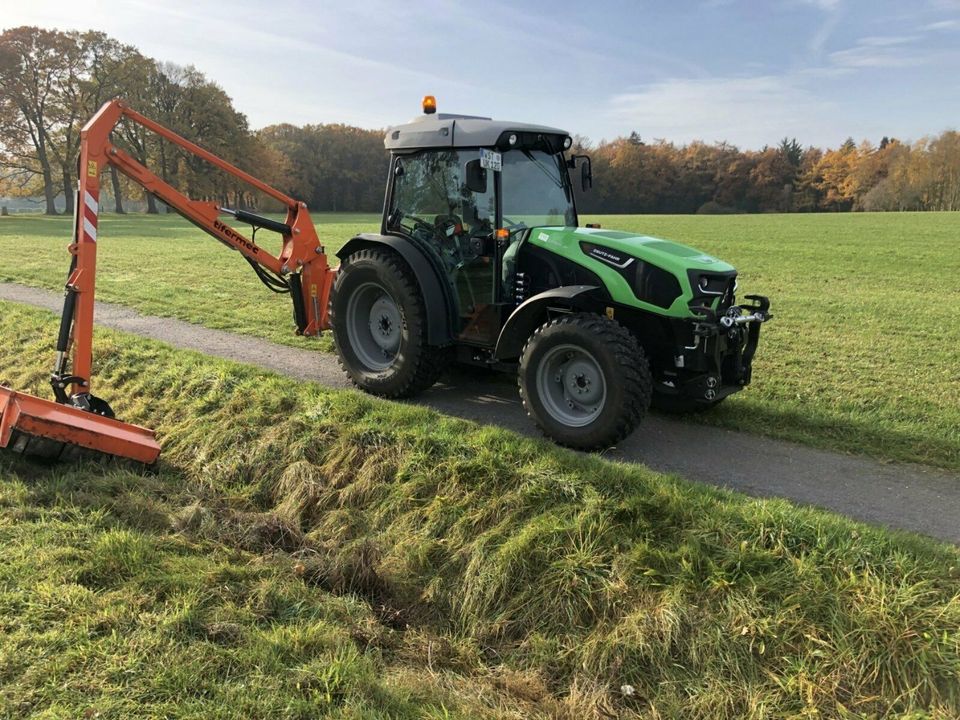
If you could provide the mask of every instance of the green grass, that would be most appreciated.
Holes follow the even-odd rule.
[[[635,230],[687,242],[734,263],[741,270],[741,293],[758,292],[771,296],[775,320],[763,330],[752,386],[715,410],[690,420],[893,460],[912,461],[960,471],[960,326],[952,311],[960,299],[960,255],[955,242],[960,233],[960,213],[890,213],[870,214],[714,216],[614,216],[587,218],[610,228]],[[329,349],[329,340],[307,340],[294,337],[287,301],[267,294],[242,260],[176,217],[105,217],[101,227],[99,297],[127,304],[148,313],[166,315],[303,347]],[[53,288],[62,286],[70,224],[69,218],[0,218],[0,279]],[[319,234],[331,252],[357,232],[378,227],[377,217],[340,215],[319,218]]]
[[[308,339],[295,336],[290,300],[268,292],[241,257],[176,215],[103,215],[99,228],[97,298],[127,305],[148,314],[173,317],[211,327],[254,335],[292,346],[331,350],[329,339]],[[65,249],[70,240],[73,219],[66,217],[51,218],[37,216],[1,218],[0,232],[0,280],[62,290],[69,259]],[[355,214],[324,214],[317,226],[321,241],[331,255],[357,233],[379,230],[379,216]],[[279,248],[275,234],[261,230],[257,240],[274,253]]]
[[[165,450],[159,471],[149,475],[114,466],[47,467],[0,455],[0,715],[51,717],[191,716],[196,717],[626,717],[662,718],[869,717],[955,718],[960,712],[960,551],[931,541],[857,524],[826,512],[737,495],[442,416],[424,409],[300,383],[129,336],[103,331],[100,390],[125,418],[158,428]],[[45,396],[44,362],[55,320],[47,313],[0,303],[0,379]]]

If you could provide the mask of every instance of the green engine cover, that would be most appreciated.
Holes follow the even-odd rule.
[[[531,230],[527,242],[563,257],[588,269],[600,277],[614,301],[623,305],[635,307],[658,314],[678,318],[694,318],[687,303],[695,296],[687,270],[726,274],[735,272],[733,266],[693,248],[655,237],[602,229],[563,227],[538,227]],[[630,283],[631,274],[619,267],[627,256],[656,267],[673,275],[679,284],[681,292],[668,307],[662,307],[639,299]],[[613,251],[610,257],[601,259],[603,248]],[[584,246],[600,248],[591,254]]]

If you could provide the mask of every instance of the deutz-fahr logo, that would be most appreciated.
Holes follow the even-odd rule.
[[[609,250],[598,246],[593,246],[590,251],[590,255],[620,267],[625,266],[632,259]]]
[[[229,226],[218,220],[214,220],[214,227],[226,235],[235,242],[243,246],[255,254],[259,254],[259,248],[242,236]]]

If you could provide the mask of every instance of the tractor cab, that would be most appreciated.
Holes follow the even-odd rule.
[[[565,151],[571,146],[571,137],[563,130],[535,125],[499,121],[473,116],[430,113],[388,131],[385,144],[392,154],[382,233],[406,237],[433,257],[452,288],[456,311],[456,331],[459,342],[491,348],[496,342],[505,319],[523,298],[523,274],[517,270],[518,250],[533,227],[575,228],[579,224]]]

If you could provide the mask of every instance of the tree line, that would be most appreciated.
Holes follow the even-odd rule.
[[[589,143],[579,142],[592,157],[596,181],[593,192],[583,198],[584,207],[596,213],[676,213],[960,210],[960,133],[945,130],[941,135],[911,143],[885,137],[876,146],[867,140],[857,145],[851,138],[835,149],[804,147],[795,139],[783,139],[778,145],[757,151],[743,150],[726,143],[707,144],[699,141],[680,146],[661,139],[645,143],[637,133],[589,148]]]
[[[80,129],[105,100],[120,96],[140,112],[320,211],[377,211],[381,208],[387,164],[382,132],[339,124],[273,125],[254,131],[223,89],[195,68],[156,60],[100,32],[67,32],[20,26],[0,33],[0,196],[38,197],[46,213],[56,215],[58,199],[71,214]],[[849,140],[836,149],[805,147],[793,138],[759,150],[744,150],[727,143],[647,141],[638,133],[594,144],[578,136],[575,150],[592,155],[595,189],[580,198],[580,210],[593,213],[796,212],[867,210],[960,210],[960,133],[948,131],[911,143],[884,137],[877,145]],[[268,202],[203,161],[189,155],[138,126],[121,123],[111,140],[165,180],[191,196],[235,206],[272,209]],[[160,211],[156,199],[112,170],[107,189],[115,212],[123,213],[125,200],[141,201],[150,214]]]

